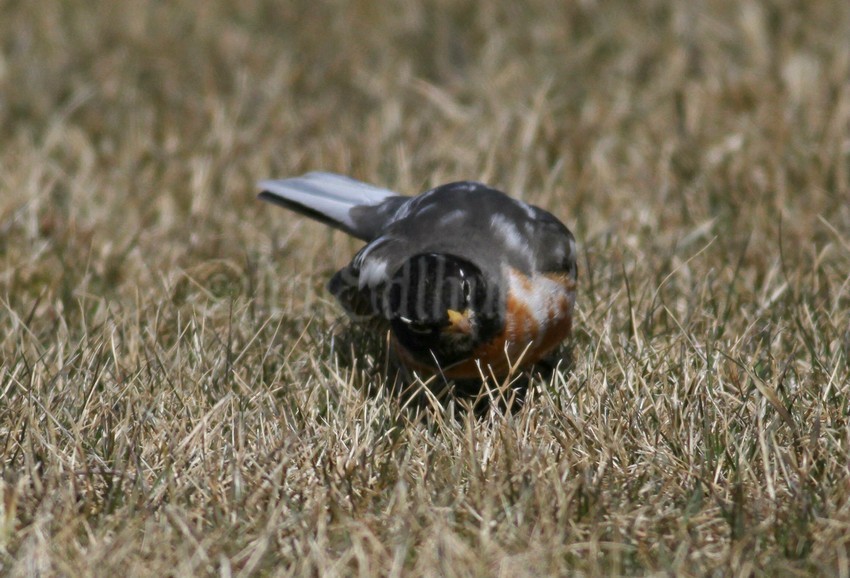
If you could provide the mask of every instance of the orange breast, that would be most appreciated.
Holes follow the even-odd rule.
[[[508,274],[509,281],[504,328],[494,338],[478,347],[470,358],[442,369],[442,374],[451,379],[474,379],[491,373],[497,377],[505,377],[511,368],[533,364],[547,355],[570,335],[572,327],[572,310],[574,299],[575,281],[566,274],[546,274],[530,279],[518,271],[512,270]],[[413,369],[433,373],[435,368],[421,363],[396,343],[396,349],[402,362]]]

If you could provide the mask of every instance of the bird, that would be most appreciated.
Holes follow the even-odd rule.
[[[543,360],[571,336],[578,278],[576,237],[553,213],[514,198],[481,182],[461,181],[440,185],[413,197],[330,172],[310,172],[302,176],[257,182],[260,198],[340,230],[366,243],[347,265],[333,275],[326,287],[355,322],[367,322],[373,327],[390,332],[390,346],[403,366],[426,376],[439,375],[448,380],[503,378]]]

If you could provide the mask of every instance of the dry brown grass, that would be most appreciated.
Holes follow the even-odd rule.
[[[850,5],[845,1],[495,1],[476,8],[449,1],[228,3],[1,0],[0,5],[0,480],[0,575],[352,575],[775,574],[850,574]],[[349,364],[340,311],[321,286],[358,246],[340,235],[254,201],[255,179],[298,174],[310,169],[332,170],[410,193],[453,179],[481,179],[554,210],[578,234],[583,253],[574,367],[533,388],[526,406],[511,415],[404,409],[383,387],[380,348],[348,337],[358,362]]]

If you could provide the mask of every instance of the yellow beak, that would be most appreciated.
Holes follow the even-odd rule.
[[[457,312],[459,311],[449,309],[447,312],[449,321],[449,325],[444,330],[450,333],[458,333],[465,334],[470,333],[471,329],[470,316],[471,310],[467,309],[462,312]]]

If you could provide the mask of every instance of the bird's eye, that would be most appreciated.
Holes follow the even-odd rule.
[[[430,334],[433,330],[433,326],[426,324],[404,317],[400,317],[400,319],[412,333],[419,334]]]
[[[412,332],[418,334],[428,334],[432,332],[432,327],[428,325],[417,323],[412,323],[408,325],[408,329]]]

